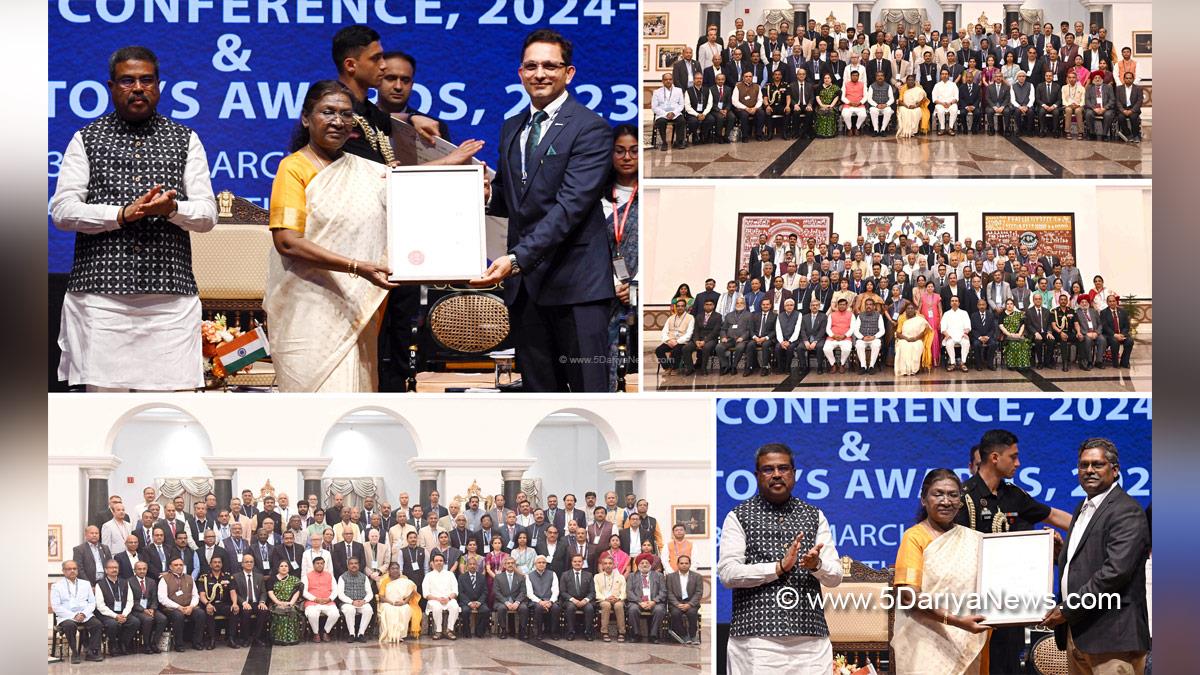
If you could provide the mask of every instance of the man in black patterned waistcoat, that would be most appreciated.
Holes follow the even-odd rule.
[[[733,675],[775,671],[819,675],[828,673],[833,654],[824,612],[814,601],[821,594],[821,586],[836,587],[844,577],[828,523],[820,509],[792,496],[796,472],[791,448],[775,442],[758,448],[755,458],[758,493],[731,510],[724,519],[717,570],[721,583],[732,590],[732,614],[727,652],[728,671]]]
[[[158,113],[159,71],[157,58],[148,48],[132,46],[117,50],[110,58],[108,86],[115,109],[76,132],[65,151],[50,213],[56,228],[76,233],[73,263],[63,307],[59,341],[62,352],[58,378],[97,391],[194,389],[203,385],[200,327],[201,307],[192,269],[190,233],[211,231],[217,219],[206,154],[196,132]]]

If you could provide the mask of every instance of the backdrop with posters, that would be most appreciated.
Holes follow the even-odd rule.
[[[792,494],[822,509],[829,522],[839,556],[848,556],[876,568],[893,567],[901,535],[914,521],[921,482],[929,469],[949,467],[966,479],[969,449],[990,429],[1006,429],[1018,436],[1021,464],[1013,481],[1037,500],[1071,513],[1085,497],[1077,481],[1077,448],[1084,439],[1100,436],[1114,441],[1121,459],[1121,485],[1142,504],[1149,504],[1151,496],[1151,445],[1152,403],[1150,398],[1001,398],[979,397],[918,398],[820,398],[723,398],[717,400],[717,543],[727,512],[757,491],[753,454],[758,447],[771,442],[783,442],[794,451],[798,477]],[[729,622],[730,591],[719,585],[718,623]]]
[[[1011,245],[1025,245],[1030,251],[1036,247],[1042,252],[1051,251],[1060,258],[1075,255],[1075,213],[986,213],[982,213],[982,228],[983,238],[990,247],[998,244]]]
[[[955,242],[958,238],[958,214],[945,212],[939,213],[919,213],[904,212],[900,213],[859,213],[859,221],[858,234],[864,236],[868,242],[876,242],[882,234],[884,243],[892,242],[901,234],[906,234],[911,242],[918,234],[925,242],[940,238],[943,232],[948,232]]]
[[[738,213],[738,246],[734,277],[741,268],[748,267],[751,249],[758,244],[760,235],[767,234],[769,244],[774,242],[775,235],[782,234],[785,240],[791,234],[796,234],[801,245],[809,238],[815,239],[817,244],[828,243],[833,225],[833,213],[783,214],[759,213]]]
[[[153,50],[160,60],[161,86],[159,112],[196,130],[206,149],[214,191],[227,190],[267,208],[274,171],[284,155],[309,83],[337,76],[331,57],[331,37],[343,26],[363,22],[381,33],[384,50],[402,50],[414,56],[417,63],[411,105],[446,122],[456,143],[473,137],[487,142],[479,157],[494,168],[503,120],[528,108],[528,99],[517,75],[522,40],[535,28],[553,28],[573,42],[577,73],[568,90],[612,125],[637,119],[638,3],[624,0],[590,0],[564,3],[545,0],[347,0],[279,2],[252,0],[87,2],[80,0],[50,2],[48,33],[49,43],[48,198],[53,194],[63,153],[75,131],[112,109],[107,87],[109,55],[119,47],[140,44]],[[49,272],[62,273],[70,270],[74,236],[48,225]]]

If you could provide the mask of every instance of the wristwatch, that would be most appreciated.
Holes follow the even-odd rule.
[[[510,261],[511,269],[511,274],[515,275],[519,274],[521,270],[517,258],[516,253],[508,253],[508,257]]]

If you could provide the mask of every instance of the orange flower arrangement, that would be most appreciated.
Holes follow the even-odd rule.
[[[217,346],[223,343],[232,341],[243,333],[239,327],[228,328],[227,317],[222,314],[216,314],[212,320],[202,321],[200,329],[202,340],[202,350],[205,371],[211,374],[215,379],[225,379],[228,374],[219,359],[215,359]],[[247,372],[252,368],[249,364],[241,372]]]

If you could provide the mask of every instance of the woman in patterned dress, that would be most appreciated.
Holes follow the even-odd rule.
[[[840,97],[840,88],[833,84],[831,74],[827,73],[823,77],[822,86],[817,96],[817,108],[814,126],[816,137],[831,138],[837,135],[837,113],[836,104]]]
[[[281,560],[277,570],[277,574],[269,579],[268,595],[271,601],[271,617],[270,634],[274,645],[293,645],[300,643],[301,633],[301,616],[296,604],[300,598],[302,585],[300,579],[289,574],[290,566],[288,560]]]
[[[490,544],[490,550],[485,557],[486,570],[488,589],[489,606],[494,602],[493,589],[495,575],[503,570],[504,560],[509,557],[503,550],[503,543],[502,538],[498,535],[494,535],[491,540]]]
[[[1025,314],[1017,311],[1014,300],[1010,298],[1006,301],[1004,311],[1001,318],[1000,325],[1004,341],[1004,356],[1005,362],[1010,369],[1023,370],[1030,366],[1031,356],[1031,344],[1025,333]]]

